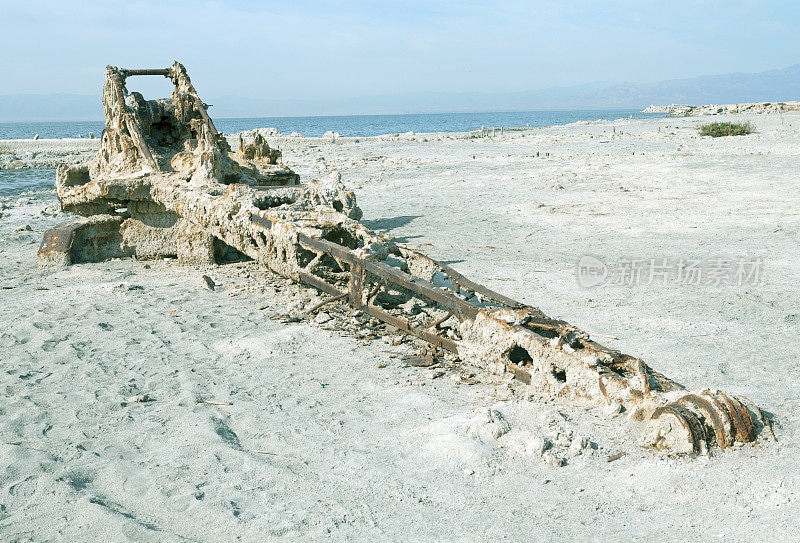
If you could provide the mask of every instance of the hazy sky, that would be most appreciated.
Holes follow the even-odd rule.
[[[706,74],[762,71],[800,63],[800,8],[797,2],[720,1],[699,2],[587,1],[423,1],[349,2],[286,0],[281,2],[246,0],[219,2],[187,1],[145,1],[97,2],[0,0],[0,94],[60,92],[94,94],[99,90],[106,63],[127,67],[165,67],[175,58],[185,63],[201,96],[236,95],[263,98],[335,98],[420,91],[518,91],[599,81],[644,82]],[[129,86],[142,91],[170,91],[166,80],[149,81],[139,78]]]

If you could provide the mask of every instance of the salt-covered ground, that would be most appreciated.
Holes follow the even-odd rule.
[[[268,317],[315,303],[320,296],[246,264],[200,269],[164,262],[117,261],[40,271],[34,256],[43,231],[69,217],[54,213],[52,193],[4,200],[0,225],[0,344],[2,355],[0,422],[0,540],[244,541],[321,539],[367,541],[687,540],[701,534],[708,540],[795,540],[799,523],[800,352],[795,341],[800,331],[798,248],[800,241],[800,113],[738,117],[756,124],[756,135],[700,139],[695,132],[703,118],[616,121],[557,127],[476,140],[462,133],[334,140],[270,137],[304,178],[337,168],[357,194],[368,226],[391,234],[500,291],[586,329],[604,343],[643,358],[656,369],[692,388],[707,386],[747,395],[775,416],[777,442],[767,433],[755,444],[696,459],[669,459],[641,447],[626,414],[613,415],[602,408],[527,402],[524,386],[462,366],[431,370],[405,366],[401,354],[416,347],[383,330],[358,332],[347,309],[331,308],[311,322],[281,323]],[[719,285],[648,275],[650,258],[667,265],[694,258],[709,266],[719,258],[762,263],[758,284],[721,280]],[[589,253],[611,266],[629,259],[646,262],[641,280],[582,289],[574,273],[579,258]],[[53,153],[91,153],[93,141],[37,143],[40,162]],[[219,287],[213,292],[202,288],[201,274],[211,275]],[[14,142],[20,161],[29,147]],[[460,379],[473,372],[479,385]]]

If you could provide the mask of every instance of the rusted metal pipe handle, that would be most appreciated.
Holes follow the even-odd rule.
[[[167,68],[163,69],[122,69],[122,72],[127,76],[144,76],[159,75],[167,77],[171,75],[172,71],[171,68]]]

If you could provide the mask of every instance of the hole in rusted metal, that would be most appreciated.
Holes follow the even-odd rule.
[[[329,269],[334,272],[342,272],[349,271],[349,268],[343,268],[340,262],[335,259],[329,255],[324,255],[321,259],[320,263],[320,267]]]
[[[214,244],[214,259],[217,264],[223,264],[250,261],[253,259],[243,253],[227,244],[219,238],[214,238],[213,242]]]
[[[524,366],[530,364],[533,360],[528,351],[518,345],[514,345],[507,353],[506,357],[507,356],[510,362],[520,366]]]
[[[351,249],[355,249],[359,248],[359,242],[350,232],[343,228],[339,227],[333,227],[321,237],[323,239]]]
[[[316,253],[313,252],[304,248],[297,243],[295,246],[295,253],[296,251],[298,265],[302,268],[304,268],[316,257]]]
[[[284,204],[292,203],[293,200],[287,196],[282,196],[266,193],[259,195],[253,198],[253,205],[260,210],[266,210],[280,206]]]
[[[176,120],[170,116],[162,115],[150,125],[149,136],[151,141],[160,147],[165,147],[174,145],[176,141],[180,139],[181,127],[178,126]]]
[[[83,185],[90,182],[90,177],[88,167],[81,167],[79,168],[72,168],[67,171],[64,186],[69,187]]]

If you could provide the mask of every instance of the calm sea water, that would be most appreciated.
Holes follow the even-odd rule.
[[[0,198],[7,197],[15,197],[25,194],[32,195],[39,194],[45,191],[54,192],[55,174],[55,169],[36,169],[14,170],[6,170],[0,169]]]
[[[583,120],[614,119],[627,117],[642,118],[664,117],[660,114],[643,114],[633,110],[544,110],[540,111],[424,114],[290,117],[224,118],[214,120],[218,129],[228,134],[258,128],[273,127],[284,133],[298,132],[306,136],[317,137],[330,130],[345,136],[364,137],[413,131],[414,132],[470,131],[485,126],[530,126],[535,127],[566,124]],[[90,131],[98,138],[103,128],[103,121],[80,121],[76,122],[40,122],[0,123],[0,139],[18,139],[31,138],[38,133],[41,138],[64,138],[87,137]]]
[[[323,116],[311,117],[277,117],[216,119],[215,124],[221,132],[232,133],[258,128],[273,127],[284,133],[298,132],[306,136],[320,136],[330,129],[344,136],[364,137],[413,131],[417,133],[451,131],[460,132],[474,130],[484,126],[530,126],[535,127],[567,124],[579,121],[591,121],[599,119],[640,118],[664,117],[660,114],[644,114],[631,110],[559,110],[552,111],[384,115]],[[98,138],[103,128],[103,121],[80,121],[76,122],[50,122],[0,123],[0,139],[24,139],[39,134],[41,138],[64,138],[87,137],[90,131]],[[0,197],[15,197],[23,194],[34,195],[53,191],[54,173],[53,169],[34,169],[30,170],[0,170]]]

